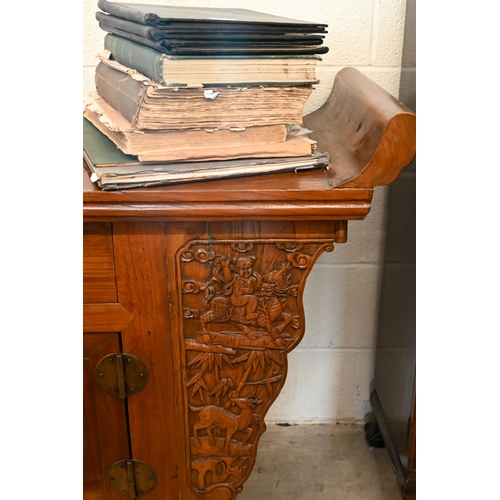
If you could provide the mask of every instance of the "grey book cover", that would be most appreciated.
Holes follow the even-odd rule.
[[[112,2],[108,0],[98,0],[98,7],[103,11],[128,20],[152,26],[159,26],[173,23],[194,22],[220,25],[241,24],[251,26],[259,26],[265,29],[268,26],[276,26],[285,28],[288,32],[293,28],[306,32],[320,32],[327,28],[327,24],[315,23],[268,14],[245,9],[232,8],[184,7],[175,6]]]

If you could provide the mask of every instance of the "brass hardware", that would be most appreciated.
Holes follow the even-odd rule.
[[[148,380],[148,372],[144,363],[138,358],[130,354],[124,353],[114,353],[106,356],[99,361],[96,368],[96,374],[97,380],[102,389],[111,394],[116,395],[122,399],[142,391],[146,385]]]
[[[125,459],[117,462],[110,467],[107,474],[108,481],[112,488],[118,492],[129,497],[131,500],[135,500],[139,496],[149,493],[156,486],[156,472],[146,463],[139,460],[129,460]]]

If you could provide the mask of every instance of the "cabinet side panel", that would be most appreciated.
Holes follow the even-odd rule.
[[[148,383],[144,390],[128,399],[129,419],[132,458],[145,461],[155,470],[157,477],[156,487],[148,494],[148,500],[179,499],[177,463],[179,463],[176,424],[176,398],[174,386],[174,364],[172,359],[171,344],[173,333],[168,316],[169,308],[167,284],[165,225],[161,223],[114,223],[113,232],[119,303],[132,313],[133,319],[122,332],[122,351],[138,356],[146,365],[149,375]]]
[[[184,413],[183,422],[179,422],[179,439],[184,441],[184,461],[180,463],[179,481],[182,500],[234,500],[253,469],[259,438],[265,430],[265,415],[282,388],[287,372],[286,354],[298,344],[304,332],[302,293],[307,275],[322,250],[332,251],[335,225],[331,223],[247,222],[238,223],[172,224],[167,225],[168,267],[172,326],[175,333],[173,346],[178,365],[176,376],[180,405]]]

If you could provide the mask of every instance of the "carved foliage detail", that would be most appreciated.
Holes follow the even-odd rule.
[[[265,430],[264,416],[281,389],[286,371],[286,355],[299,341],[303,333],[304,321],[300,293],[309,268],[323,249],[331,250],[331,245],[315,242],[265,242],[249,241],[235,242],[193,241],[179,252],[180,288],[182,292],[183,324],[187,375],[186,382],[191,487],[199,494],[207,494],[217,488],[226,489],[234,499],[251,472],[255,458],[258,439]]]

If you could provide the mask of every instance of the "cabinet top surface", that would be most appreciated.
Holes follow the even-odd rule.
[[[104,191],[90,182],[90,175],[84,162],[83,183],[83,201],[84,221],[153,220],[163,221],[266,220],[344,220],[365,218],[369,211],[373,190],[368,188],[344,189],[331,189],[325,174],[322,170],[318,170],[296,173],[286,173],[262,175],[220,180],[197,182],[150,188],[140,188],[117,191]]]
[[[191,203],[222,201],[261,201],[339,200],[371,200],[372,189],[367,188],[345,189],[334,189],[330,187],[327,177],[322,169],[308,171],[296,173],[281,173],[197,182],[191,182],[151,188],[139,188],[111,191],[104,191],[90,182],[90,173],[83,161],[83,203],[102,202],[112,203],[131,202],[169,202],[180,201]]]

